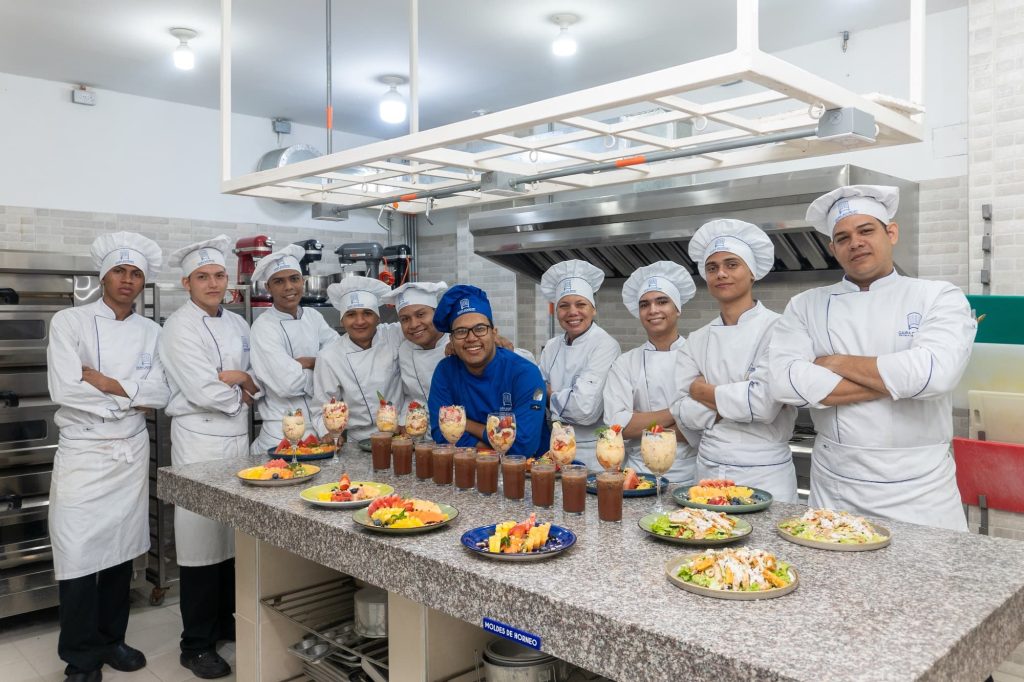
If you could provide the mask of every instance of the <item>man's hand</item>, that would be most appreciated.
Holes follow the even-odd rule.
[[[701,374],[690,385],[688,392],[691,398],[708,408],[717,412],[717,405],[715,395],[715,386],[707,382]]]
[[[312,370],[315,368],[316,358],[314,357],[300,357],[295,359],[304,370]]]
[[[445,357],[455,355],[455,348],[453,343],[449,340],[445,347],[444,352]]]
[[[218,373],[218,379],[229,386],[239,386],[243,389],[243,393],[254,394],[258,392],[258,388],[248,373],[240,370],[224,370]],[[251,404],[251,399],[247,404]]]
[[[500,335],[496,335],[495,340],[496,346],[510,351],[514,350],[514,346],[512,342],[508,339]]]
[[[827,369],[847,380],[879,394],[884,397],[888,395],[888,390],[878,370],[877,358],[872,356],[860,356],[836,354],[816,358],[814,363]]]
[[[91,385],[95,388],[104,393],[126,397],[128,396],[119,382],[89,367],[83,366],[82,371],[82,380]]]

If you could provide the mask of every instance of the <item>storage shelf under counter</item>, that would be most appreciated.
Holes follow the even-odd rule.
[[[553,511],[415,480],[370,472],[369,455],[349,444],[337,466],[328,462],[315,483],[326,483],[347,471],[354,480],[377,480],[395,486],[399,494],[453,504],[461,514],[449,527],[414,536],[386,536],[357,528],[349,512],[312,507],[298,497],[303,486],[261,489],[242,485],[234,474],[254,461],[244,457],[159,470],[160,497],[236,528],[237,543],[237,672],[240,680],[280,680],[300,674],[302,662],[285,652],[305,633],[302,627],[267,608],[260,599],[337,579],[339,572],[388,590],[390,680],[436,682],[472,667],[475,656],[490,636],[480,627],[486,617],[539,636],[544,651],[595,673],[622,680],[763,680],[876,679],[984,679],[1024,637],[1024,543],[887,521],[894,542],[887,549],[861,553],[829,552],[793,545],[773,530],[780,519],[803,512],[803,506],[776,503],[766,511],[745,516],[755,528],[744,544],[774,552],[798,568],[801,584],[795,592],[779,599],[749,602],[708,599],[679,590],[665,578],[664,564],[689,549],[648,538],[636,523],[655,504],[652,498],[625,499],[622,523],[598,522],[595,498],[590,498],[586,515],[563,516],[557,494]],[[536,563],[498,563],[474,556],[460,546],[459,536],[469,528],[527,516],[532,512],[578,533],[579,543],[564,555]]]

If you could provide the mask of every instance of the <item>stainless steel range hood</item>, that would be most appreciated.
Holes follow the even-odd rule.
[[[775,272],[816,272],[840,269],[827,250],[828,239],[813,230],[804,217],[808,204],[823,193],[848,184],[880,184],[900,187],[900,208],[895,220],[900,224],[900,240],[894,253],[898,270],[912,276],[917,275],[918,184],[851,165],[833,167],[660,190],[513,208],[471,215],[468,226],[474,239],[474,252],[518,273],[538,281],[550,264],[574,258],[588,261],[603,269],[608,279],[627,278],[636,268],[664,259],[684,264],[695,275],[696,267],[686,254],[687,242],[703,223],[716,218],[738,218],[758,225],[767,231],[775,245]]]

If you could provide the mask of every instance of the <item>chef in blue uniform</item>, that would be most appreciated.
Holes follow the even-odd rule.
[[[485,292],[474,286],[456,284],[443,295],[435,310],[433,322],[437,330],[450,335],[455,354],[438,363],[431,384],[428,403],[432,436],[436,442],[445,442],[438,421],[439,408],[448,405],[463,405],[467,419],[466,432],[456,445],[469,447],[483,442],[486,446],[485,424],[489,413],[506,411],[515,413],[517,428],[516,439],[508,453],[530,456],[540,455],[548,450],[549,431],[545,421],[545,382],[538,367],[512,351],[497,347],[491,307]]]

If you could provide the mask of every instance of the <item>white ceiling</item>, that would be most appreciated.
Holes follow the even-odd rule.
[[[727,51],[734,45],[735,8],[729,0],[421,0],[419,27],[421,129],[470,117],[477,108],[494,111]],[[0,71],[214,108],[218,105],[220,2],[209,0],[0,0]],[[238,112],[322,125],[325,93],[325,0],[234,0],[234,109]],[[408,72],[408,0],[333,1],[334,127],[379,138],[405,133],[403,126],[384,125],[376,116],[376,101],[386,88],[375,80],[381,74]],[[834,37],[842,30],[850,30],[854,47],[857,31],[907,19],[908,0],[761,0],[761,45],[770,52]],[[558,30],[547,18],[557,12],[576,12],[582,19],[571,29],[581,45],[575,58],[554,58],[548,46]],[[167,31],[172,26],[191,27],[200,33],[193,43],[198,65],[191,73],[174,69],[170,57],[176,42]],[[963,6],[967,0],[928,0],[930,13]]]

